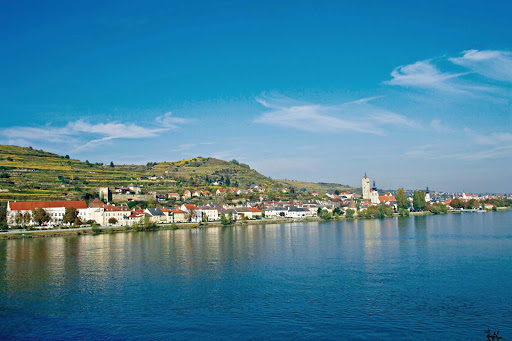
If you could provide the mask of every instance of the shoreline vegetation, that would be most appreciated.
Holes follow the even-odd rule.
[[[352,218],[343,217],[327,219],[320,217],[303,218],[297,219],[292,218],[276,219],[248,220],[237,221],[224,224],[218,221],[212,222],[169,224],[156,224],[152,223],[144,225],[124,226],[98,227],[99,226],[72,228],[40,230],[38,229],[15,231],[6,230],[0,231],[0,240],[5,240],[29,238],[72,236],[109,234],[127,232],[138,232],[168,230],[185,230],[215,227],[226,227],[256,225],[289,224],[304,222],[350,221],[395,218],[404,218],[419,216],[453,214],[461,214],[466,212],[458,210],[451,210],[446,213],[435,214],[430,211],[416,212],[412,212],[406,216],[395,213],[391,215],[386,215],[382,217],[372,217],[356,216]],[[496,210],[498,212],[512,210],[507,207]],[[479,211],[466,211],[467,214]],[[487,212],[491,210],[481,210],[480,212]]]

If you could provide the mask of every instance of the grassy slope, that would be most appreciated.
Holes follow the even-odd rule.
[[[332,183],[315,183],[305,182],[290,180],[276,180],[284,186],[288,187],[292,186],[298,190],[304,188],[308,191],[316,191],[319,193],[325,193],[329,191],[333,191],[337,190],[342,191],[351,190],[355,189],[350,186]]]
[[[304,188],[321,192],[338,189],[343,190],[349,187],[336,184],[321,184],[284,180],[276,181],[262,175],[256,171],[243,166],[213,158],[196,158],[172,162],[159,163],[150,167],[143,165],[124,165],[112,167],[86,163],[78,160],[66,159],[59,155],[27,148],[5,145],[0,145],[0,174],[8,174],[9,178],[0,178],[0,203],[9,200],[35,200],[82,199],[86,193],[93,193],[101,186],[115,186],[133,184],[143,186],[146,191],[155,191],[162,193],[193,189],[191,179],[201,187],[206,187],[205,175],[211,180],[229,176],[232,183],[237,182],[240,188],[246,188],[251,184],[255,183],[266,187],[293,186],[299,189]],[[173,179],[150,181],[150,180],[139,181],[139,177],[147,177],[152,175],[167,176]],[[188,180],[182,186],[175,179]],[[210,185],[211,190],[215,189]]]
[[[277,186],[277,183],[253,170],[229,162],[211,158],[198,158],[174,162],[160,163],[148,168],[144,165],[126,165],[111,167],[85,163],[81,161],[67,159],[55,154],[16,146],[0,145],[0,174],[8,174],[10,178],[0,178],[0,201],[15,200],[32,200],[81,199],[85,193],[93,193],[99,186],[107,186],[111,187],[130,184],[141,185],[148,191],[157,191],[162,193],[187,189],[187,184],[179,188],[177,182],[171,179],[151,181],[139,181],[140,177],[154,175],[165,175],[188,180],[192,177],[197,180],[197,184],[204,185],[204,176],[208,175],[210,179],[215,179],[228,176],[232,182],[237,181],[240,187],[244,187],[256,183],[267,186]]]

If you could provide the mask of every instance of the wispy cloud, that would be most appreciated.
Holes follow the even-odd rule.
[[[485,50],[481,51],[477,50],[468,50],[463,52],[462,56],[448,59],[453,63],[465,67],[485,77],[496,80],[511,82],[512,80],[512,53],[507,51]]]
[[[162,133],[173,129],[177,129],[179,126],[188,122],[188,120],[178,117],[174,117],[170,112],[155,118],[155,123],[147,126],[143,126],[133,123],[108,122],[106,123],[90,123],[85,119],[81,119],[71,122],[61,127],[56,127],[49,124],[37,127],[11,127],[0,130],[0,135],[11,141],[23,142],[23,144],[29,144],[33,142],[42,143],[66,143],[67,146],[72,146],[74,151],[78,151],[93,147],[115,139],[140,139],[156,137]]]
[[[443,72],[429,60],[425,60],[412,63],[414,64],[400,66],[394,69],[391,73],[392,80],[384,82],[385,84],[412,87],[424,88],[458,92],[463,90],[459,86],[452,82],[453,79],[467,74],[468,73],[457,73]]]
[[[417,126],[415,122],[406,117],[378,107],[370,103],[375,97],[367,98],[335,105],[325,105],[319,104],[303,103],[290,99],[288,100],[284,97],[271,98],[267,97],[262,97],[255,99],[270,111],[264,113],[255,119],[255,123],[262,123],[282,127],[288,127],[310,132],[317,132],[340,133],[350,131],[368,134],[385,135],[384,126],[405,126],[410,127]]]
[[[452,129],[444,122],[438,119],[433,119],[430,123],[430,127],[435,131],[441,133],[446,133],[452,131]]]

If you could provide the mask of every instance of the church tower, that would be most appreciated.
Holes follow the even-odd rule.
[[[430,193],[428,186],[426,187],[425,196],[425,201],[427,202],[431,202],[431,198]]]
[[[362,193],[363,199],[370,199],[370,181],[365,172],[365,174],[362,180]]]
[[[372,204],[379,204],[380,202],[379,198],[379,194],[374,180],[373,184],[373,188],[372,186],[370,197]]]

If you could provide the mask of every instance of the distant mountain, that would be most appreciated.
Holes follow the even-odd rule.
[[[351,186],[334,183],[322,183],[324,182],[316,183],[306,182],[290,180],[275,180],[286,187],[294,187],[298,191],[305,189],[309,192],[310,191],[315,191],[319,193],[333,192],[337,190],[341,192],[341,191],[354,190]]]

